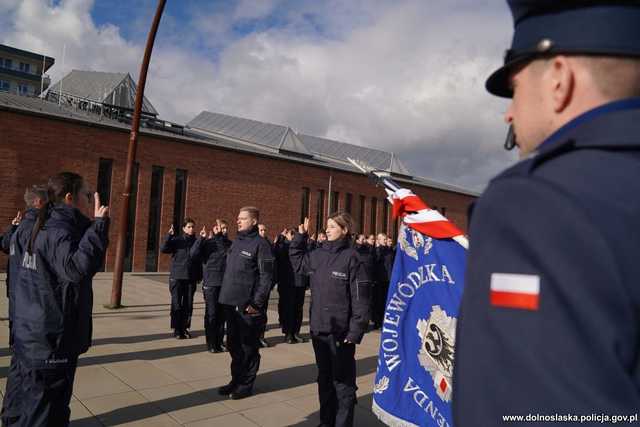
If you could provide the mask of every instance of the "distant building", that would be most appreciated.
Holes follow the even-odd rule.
[[[31,52],[0,44],[0,91],[26,96],[38,96],[50,86],[51,79],[44,73],[54,64],[55,60],[44,55]]]
[[[216,218],[228,219],[232,225],[230,235],[235,236],[233,224],[239,208],[248,205],[258,206],[271,238],[287,227],[296,227],[308,216],[312,232],[324,229],[328,213],[343,209],[353,215],[357,233],[385,232],[396,238],[398,225],[383,189],[376,186],[346,159],[352,158],[388,173],[401,185],[412,190],[464,230],[467,226],[467,208],[479,195],[466,189],[416,176],[393,153],[295,132],[291,127],[211,112],[203,111],[186,124],[180,125],[158,119],[155,108],[145,99],[136,159],[132,172],[131,202],[126,218],[121,216],[122,193],[128,147],[131,115],[136,88],[129,74],[73,71],[49,89],[46,98],[28,98],[0,92],[0,187],[7,190],[0,203],[0,220],[7,224],[24,203],[22,196],[25,185],[45,183],[48,176],[63,170],[75,171],[85,177],[89,188],[100,193],[102,201],[110,206],[112,224],[105,266],[107,271],[113,269],[118,229],[121,221],[129,222],[125,250],[124,270],[140,272],[168,271],[170,258],[159,253],[160,243],[171,226],[178,229],[186,215],[210,229]],[[0,270],[6,258],[0,253]]]

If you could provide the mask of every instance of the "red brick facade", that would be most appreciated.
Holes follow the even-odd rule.
[[[271,236],[284,228],[297,225],[300,219],[303,187],[310,188],[310,224],[315,224],[319,190],[324,190],[324,212],[327,208],[329,177],[332,176],[332,191],[339,191],[339,208],[344,208],[346,193],[352,193],[352,211],[357,222],[360,196],[366,196],[364,231],[370,231],[370,204],[373,197],[377,198],[377,230],[382,231],[384,191],[373,186],[365,176],[301,163],[234,151],[190,142],[177,138],[142,134],[140,138],[137,154],[139,171],[135,234],[133,254],[133,271],[144,271],[148,233],[149,203],[152,166],[164,166],[163,193],[161,219],[161,239],[170,226],[173,219],[176,168],[188,170],[188,182],[186,198],[186,215],[195,219],[199,228],[205,223],[209,228],[217,217],[229,220],[232,239],[235,219],[240,206],[253,205],[261,209],[261,221],[267,225]],[[129,133],[125,130],[13,111],[0,110],[0,186],[5,189],[5,197],[0,198],[0,221],[7,225],[18,209],[23,209],[23,193],[25,186],[44,182],[48,176],[64,170],[77,172],[87,179],[90,188],[96,189],[99,158],[113,159],[113,166],[110,210],[112,218],[111,240],[106,263],[108,272],[113,268],[120,208]],[[430,205],[445,208],[447,217],[466,231],[466,210],[475,197],[428,187],[407,185]],[[159,271],[168,270],[169,257],[160,254]],[[4,270],[6,258],[0,256],[0,269]],[[393,221],[388,217],[388,231],[393,230]]]

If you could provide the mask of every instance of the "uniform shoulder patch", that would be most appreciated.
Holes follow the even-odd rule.
[[[540,285],[540,279],[539,275],[503,273],[492,273],[490,287],[490,302],[492,306],[499,307],[537,311],[539,307]]]

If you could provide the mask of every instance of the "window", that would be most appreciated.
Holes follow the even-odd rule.
[[[330,212],[333,213],[337,212],[339,208],[339,192],[335,191],[333,191],[331,195],[331,201]]]
[[[365,209],[365,196],[361,195],[359,197],[359,207],[358,224],[357,228],[359,231],[359,233],[364,233]]]
[[[382,202],[383,204],[383,209],[382,228],[382,232],[386,234],[388,232],[389,208],[389,203],[383,200]]]
[[[176,169],[175,193],[174,202],[174,210],[173,219],[174,229],[177,231],[182,229],[182,223],[185,217],[186,192],[188,175],[186,170]]]
[[[21,72],[30,73],[31,68],[31,64],[27,63],[20,62],[19,69]]]
[[[396,217],[394,221],[394,224],[393,237],[396,241],[398,237],[399,228],[400,226],[398,217]]]
[[[132,272],[133,250],[135,230],[137,199],[139,165],[137,162],[133,164],[132,172],[130,197],[129,204],[129,208],[127,218],[128,223],[127,230],[125,252],[123,272]]]
[[[97,181],[97,186],[96,191],[99,193],[101,202],[103,205],[108,206],[110,201],[111,187],[112,176],[113,160],[109,159],[99,158],[99,167]]]
[[[371,212],[370,219],[371,217],[370,228],[370,233],[372,234],[376,234],[377,220],[377,198],[373,197],[371,200]]]
[[[0,65],[8,69],[12,69],[13,65],[12,64],[12,60],[10,59],[4,59],[0,58]]]
[[[310,193],[310,189],[306,187],[302,187],[302,194],[300,219],[300,223],[303,223],[305,218],[307,218],[309,215]]]
[[[149,211],[148,232],[146,258],[145,265],[145,271],[150,272],[156,272],[158,269],[158,262],[161,216],[162,204],[163,184],[164,168],[159,166],[152,166],[152,172]]]
[[[19,96],[20,95],[29,95],[31,92],[31,87],[28,85],[23,84],[19,84],[18,87]]]
[[[350,193],[346,193],[345,202],[345,211],[350,214],[352,213],[352,194]]]
[[[446,207],[442,207],[441,209],[441,213],[444,217],[446,214]]]
[[[10,89],[10,84],[9,82],[4,80],[0,80],[0,91],[3,91],[8,92]]]
[[[316,225],[316,234],[320,230],[324,229],[324,190],[318,190],[317,198],[317,202]]]

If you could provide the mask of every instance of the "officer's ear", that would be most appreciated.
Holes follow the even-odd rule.
[[[574,96],[576,80],[576,74],[575,63],[571,61],[568,57],[562,55],[558,55],[549,60],[549,64],[545,74],[547,74],[548,80],[551,86],[551,92],[553,107],[555,113],[562,113],[570,104]]]

